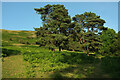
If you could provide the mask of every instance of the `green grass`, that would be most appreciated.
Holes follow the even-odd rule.
[[[9,56],[4,58],[6,60],[3,63],[3,76],[6,77],[24,77],[19,75],[24,74],[26,74],[26,76],[23,76],[27,78],[28,77],[46,78],[54,78],[63,76],[61,77],[65,78],[84,78],[95,77],[94,75],[93,77],[95,71],[96,65],[99,61],[99,60],[91,56],[86,56],[86,54],[75,52],[70,52],[64,51],[60,52],[56,51],[55,53],[53,52],[49,52],[48,49],[42,47],[34,46],[30,46],[32,45],[27,46],[23,45],[25,46],[9,46],[3,47],[6,49],[16,51],[20,51],[21,54],[13,54]],[[19,59],[21,59],[21,62],[27,64],[25,63],[29,63],[29,65],[24,65],[25,67],[22,71],[26,71],[22,73],[18,72],[19,73],[14,75],[16,76],[12,76],[9,74],[13,74],[17,71],[18,65],[13,65],[17,60],[19,63]],[[11,67],[13,66],[13,68],[8,69],[6,63],[9,63],[8,65],[11,65]],[[13,56],[15,56],[18,58],[13,58]],[[6,69],[8,71],[5,75]],[[19,66],[23,66],[23,65],[19,65]],[[11,63],[9,62],[13,62]],[[98,72],[97,74],[99,74]],[[20,56],[22,57],[19,57]],[[7,68],[4,68],[5,67]]]
[[[15,56],[11,55],[13,56],[5,57],[3,62],[2,63],[2,78],[22,78],[20,77],[25,78],[27,74],[25,73],[26,67],[25,68],[26,64],[27,63],[23,62],[22,57],[22,55],[13,55]]]
[[[45,78],[117,78],[115,77],[120,78],[120,68],[119,70],[120,64],[119,65],[120,59],[120,57],[107,57],[99,55],[93,55],[87,56],[85,53],[73,51],[69,51],[65,50],[60,52],[56,49],[56,51],[54,52],[49,52],[48,48],[46,47],[39,47],[38,45],[34,45],[36,38],[31,38],[29,39],[29,43],[31,43],[31,45],[26,44],[22,45],[19,44],[23,44],[19,42],[20,39],[24,41],[23,42],[28,40],[28,38],[34,35],[35,32],[23,31],[13,31],[3,30],[2,36],[3,34],[2,43],[3,41],[2,48],[2,53],[4,57],[2,60],[2,74],[3,78]],[[30,36],[29,37],[25,37],[28,36]],[[10,39],[11,37],[12,39],[12,40]]]
[[[35,31],[18,31],[4,30],[2,28],[2,34],[1,32],[2,36],[2,46],[6,46],[9,41],[10,45],[13,44],[27,44],[28,41],[30,45],[31,44],[35,44],[36,39],[35,35]]]
[[[55,53],[53,52],[49,52],[48,49],[42,48],[35,46],[30,46],[28,47],[24,46],[18,47],[20,46],[8,46],[3,48],[10,50],[13,49],[15,49],[11,51],[20,51],[21,55],[19,54],[20,55],[16,54],[13,54],[7,57],[10,57],[10,60],[8,61],[18,61],[16,57],[16,59],[11,59],[14,58],[10,56],[18,56],[18,57],[18,59],[22,58],[22,57],[19,57],[19,56],[23,56],[23,61],[24,62],[28,62],[31,64],[27,66],[26,69],[27,71],[23,74],[27,74],[26,78],[27,77],[55,77],[57,76],[52,76],[56,74],[56,73],[60,73],[61,75],[62,76],[66,74],[66,76],[64,76],[69,78],[71,77],[70,74],[74,75],[72,76],[78,78],[80,77],[79,74],[83,75],[82,76],[82,77],[89,76],[91,72],[94,68],[90,71],[89,70],[84,72],[84,68],[89,69],[91,67],[94,67],[93,63],[96,61],[90,61],[90,59],[94,58],[92,57],[87,57],[85,54],[72,52],[68,52],[64,51],[65,52],[60,52],[56,51]],[[11,64],[11,68],[12,66],[14,67],[10,69],[16,70],[15,69],[15,67],[18,68],[18,66],[17,65],[12,65],[10,62],[9,65]],[[5,74],[6,75],[9,77],[11,77],[10,75],[8,75],[16,71],[11,71],[8,68],[9,74]],[[8,66],[4,64],[7,64],[6,59],[3,65],[4,66],[2,67]],[[4,70],[8,70],[6,69],[3,68],[3,72],[7,72],[5,71]],[[12,76],[14,77],[19,77],[17,76]],[[78,70],[78,71],[77,73],[76,70]],[[79,70],[80,70],[82,71],[79,72]],[[80,57],[79,58],[79,59],[76,58]],[[86,58],[86,60],[83,59]],[[5,75],[3,73],[3,76]],[[6,56],[5,59],[7,58]],[[70,71],[73,70],[72,72]],[[79,65],[80,64],[82,65]],[[84,73],[81,73],[82,72]],[[40,74],[42,75],[39,75]]]

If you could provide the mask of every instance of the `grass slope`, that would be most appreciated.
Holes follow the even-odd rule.
[[[22,78],[20,77],[25,78],[25,74],[26,76],[25,71],[25,64],[27,63],[23,62],[22,57],[22,55],[15,55],[13,56],[6,57],[5,56],[4,61],[2,65],[2,75],[3,73],[2,77],[5,78],[15,78],[13,77]]]
[[[36,36],[35,35],[35,31],[17,31],[7,30],[3,30],[2,28],[2,32],[1,30],[0,34],[2,34],[2,41],[3,47],[5,45],[9,45],[14,44],[12,45],[26,44],[35,44]]]
[[[116,77],[120,78],[120,71],[119,67],[120,67],[119,63],[120,61],[120,57],[106,57],[98,58],[101,56],[87,56],[87,55],[80,52],[62,51],[60,52],[56,50],[56,52],[49,52],[47,48],[43,47],[39,47],[35,45],[34,44],[36,40],[34,31],[16,31],[2,30],[2,40],[3,44],[2,48],[2,52],[6,57],[3,58],[2,67],[2,74],[3,78],[33,78],[31,77],[40,78],[116,78]],[[30,44],[23,43],[19,42],[19,40],[28,41]],[[10,39],[11,38],[13,39]]]

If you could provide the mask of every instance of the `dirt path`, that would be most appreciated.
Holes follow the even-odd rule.
[[[19,46],[24,45],[26,44],[14,44],[12,45]]]
[[[5,78],[22,78],[20,77],[25,78],[25,73],[26,75],[25,68],[25,62],[23,60],[23,56],[21,55],[12,55],[14,56],[5,57],[3,62],[2,63],[2,77]]]

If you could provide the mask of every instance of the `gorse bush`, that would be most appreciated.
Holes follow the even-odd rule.
[[[9,42],[5,41],[7,42],[3,41],[2,44],[3,48],[5,46],[12,46],[11,42]]]
[[[23,53],[23,57],[25,61],[27,61],[33,65],[35,67],[39,65],[41,67],[40,70],[41,71],[49,71],[60,70],[62,68],[66,67],[71,64],[90,64],[96,62],[96,59],[94,57],[90,56],[89,57],[85,54],[83,54],[72,52],[74,53],[70,52],[72,53],[68,52],[61,52],[55,51],[57,52],[51,52],[46,51],[42,52],[27,52]]]
[[[120,77],[120,64],[119,66],[120,62],[120,57],[111,57],[107,56],[107,57],[102,58],[101,62],[102,60],[101,65],[101,67],[103,71],[110,74],[112,78],[113,77],[117,77],[116,78]]]
[[[2,56],[5,57],[7,56],[20,54],[20,51],[16,50],[9,49],[3,48],[2,49]]]
[[[102,65],[103,69],[107,72],[115,72],[120,71],[120,64],[119,66],[120,61],[120,57],[105,57],[103,58],[102,59]]]

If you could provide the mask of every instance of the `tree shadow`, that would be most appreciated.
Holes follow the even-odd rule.
[[[82,53],[68,52],[64,52],[66,53],[61,55],[63,55],[63,59],[59,60],[63,63],[72,64],[78,65],[79,64],[88,64],[95,63],[99,61],[99,59],[94,57],[95,56],[90,55],[92,56],[87,56],[86,54]]]
[[[13,55],[19,55],[20,53],[20,51],[16,50],[9,49],[3,48],[2,49],[2,54],[3,52],[2,56],[5,57]]]
[[[108,56],[101,59],[101,68],[103,72],[109,74],[111,78],[120,78],[120,56],[114,56],[112,57]]]
[[[62,63],[70,65],[69,66],[65,68],[59,70],[55,70],[53,74],[49,76],[52,76],[54,78],[58,77],[63,78],[74,78],[72,79],[77,78],[89,78],[90,75],[93,74],[94,70],[95,64],[99,62],[99,59],[98,59],[93,56],[87,56],[86,54],[73,52],[64,52],[66,53],[62,53],[62,57],[63,56],[59,61]]]
[[[52,75],[49,76],[52,77],[52,80],[62,80],[66,78],[69,78],[62,75],[61,74],[59,71],[55,71]]]

